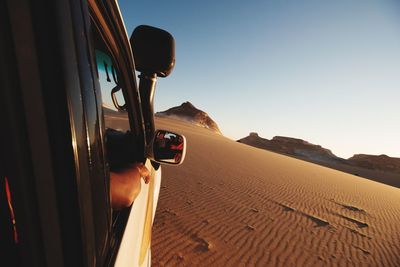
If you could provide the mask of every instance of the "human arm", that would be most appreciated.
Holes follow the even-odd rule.
[[[111,205],[114,210],[119,210],[131,206],[133,202],[140,192],[141,188],[141,178],[143,178],[146,184],[150,182],[150,173],[148,169],[141,163],[134,163],[128,165],[124,168],[120,170],[110,172],[110,183]]]

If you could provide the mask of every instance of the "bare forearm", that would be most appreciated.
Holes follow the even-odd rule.
[[[141,178],[143,178],[147,184],[150,178],[150,173],[144,165],[140,163],[136,163],[126,166],[128,167],[116,172],[110,172],[110,184],[111,202],[112,208],[118,210],[130,206],[133,202],[140,192],[141,186]]]

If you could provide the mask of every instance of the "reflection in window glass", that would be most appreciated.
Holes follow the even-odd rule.
[[[111,57],[107,54],[101,51],[102,50],[95,50],[98,73],[98,77],[101,90],[102,104],[105,124],[105,128],[111,128],[115,130],[122,131],[124,132],[129,130],[130,128],[128,117],[128,113],[124,110],[118,110],[117,106],[114,104],[112,96],[112,91],[121,88],[121,84],[118,77],[117,70],[118,68],[114,64]],[[125,102],[122,90],[118,90],[115,94],[115,99],[117,103],[120,107],[125,105]]]
[[[100,85],[101,89],[102,99],[103,103],[102,104],[103,108],[110,109],[116,111],[117,107],[114,104],[112,97],[112,91],[114,88],[118,88],[118,80],[117,73],[112,61],[111,57],[99,50],[95,50],[96,55],[96,59]],[[123,106],[125,103],[121,89],[115,94],[118,105]]]

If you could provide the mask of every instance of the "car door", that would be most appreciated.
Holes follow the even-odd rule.
[[[7,129],[1,137],[2,165],[0,179],[7,178],[14,219],[16,237],[14,241],[17,255],[10,265],[39,266],[99,266],[106,263],[110,240],[111,211],[109,209],[109,197],[103,147],[101,121],[95,91],[96,70],[91,59],[88,6],[86,1],[69,1],[65,0],[47,1],[43,0],[33,3],[29,1],[2,1],[0,10],[2,21],[0,31],[3,40],[1,50],[3,54],[1,62],[1,81],[4,86],[1,95],[2,124]]]
[[[28,0],[14,1],[8,0],[0,3],[0,34],[1,38],[0,79],[2,85],[0,103],[2,131],[0,141],[1,146],[0,185],[6,194],[1,193],[2,208],[10,210],[1,214],[1,229],[11,229],[11,241],[3,251],[14,266],[97,266],[126,264],[133,266],[149,263],[150,232],[160,183],[160,169],[155,170],[144,155],[145,142],[140,102],[135,79],[132,54],[118,8],[114,1],[97,1],[41,0],[34,3]],[[153,174],[151,185],[143,185],[142,190],[131,209],[116,213],[110,209],[109,174],[104,133],[108,119],[104,111],[97,64],[93,29],[99,32],[111,61],[115,66],[116,81],[121,84],[121,92],[126,105],[125,117],[121,119],[124,129],[129,129],[138,141],[137,153]]]

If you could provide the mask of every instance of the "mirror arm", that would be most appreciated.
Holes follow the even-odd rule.
[[[141,97],[142,110],[145,127],[146,144],[149,145],[152,143],[153,138],[155,129],[154,120],[154,97],[157,78],[156,73],[150,74],[141,73],[139,76],[140,80],[139,85],[140,99]]]

